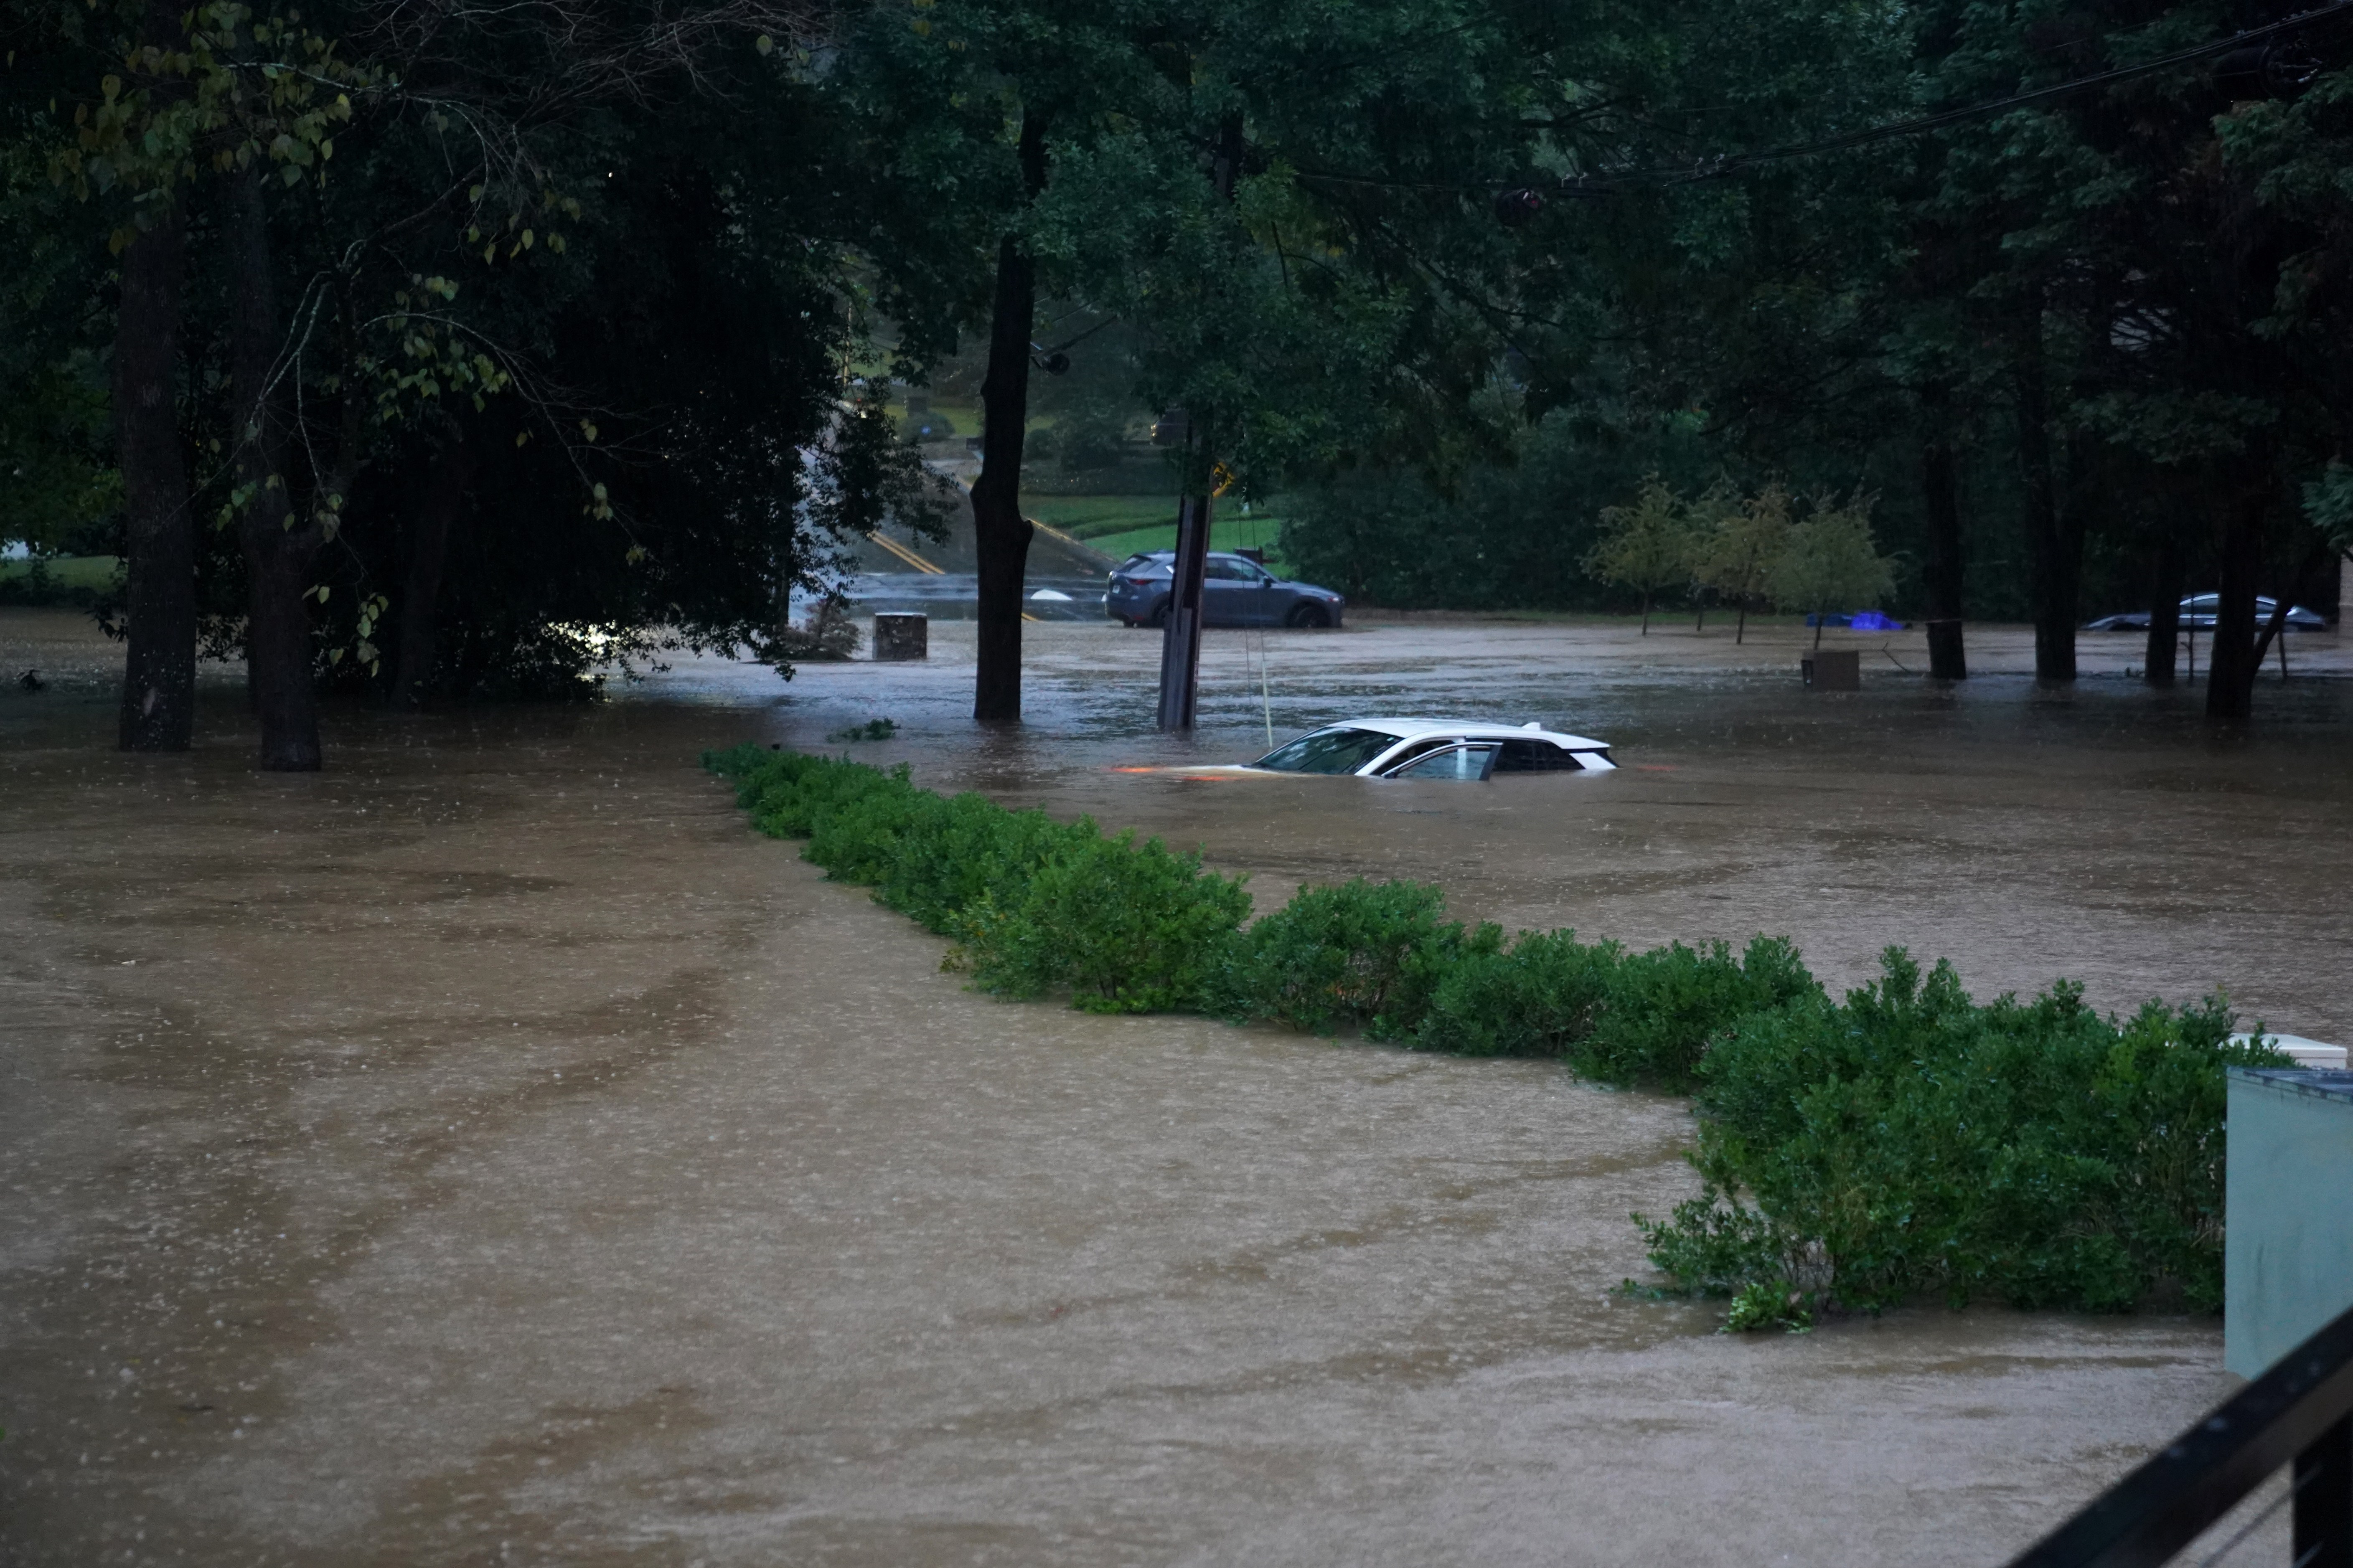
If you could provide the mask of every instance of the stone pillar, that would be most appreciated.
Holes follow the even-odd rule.
[[[915,613],[879,613],[875,617],[872,650],[872,658],[878,661],[928,659],[927,616]]]
[[[1816,690],[1860,690],[1859,653],[1855,650],[1824,650],[1814,651],[1801,658],[1801,676],[1806,688]]]

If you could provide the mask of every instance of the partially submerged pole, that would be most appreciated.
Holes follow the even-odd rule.
[[[1198,668],[1212,503],[1209,495],[1188,493],[1207,486],[1188,483],[1180,500],[1170,595],[1166,612],[1156,723],[1163,732],[1189,732],[1194,726],[1198,700]],[[1186,438],[1188,479],[1192,475],[1195,435],[1188,424]]]
[[[1207,428],[1215,419],[1197,419],[1190,409],[1184,414],[1184,459],[1170,595],[1166,617],[1156,727],[1164,732],[1190,732],[1195,722],[1207,557],[1208,552],[1215,469]],[[1211,184],[1222,199],[1231,201],[1243,150],[1241,118],[1237,112],[1221,121],[1218,149],[1210,169]]]

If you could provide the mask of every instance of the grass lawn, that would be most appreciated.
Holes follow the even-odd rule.
[[[1212,526],[1211,548],[1223,551],[1266,546],[1271,552],[1279,534],[1280,520],[1263,515],[1246,517],[1237,515],[1215,517]],[[1133,552],[1174,549],[1176,527],[1173,519],[1164,522],[1088,537],[1085,542],[1091,547],[1119,561]],[[1288,575],[1289,567],[1280,557],[1270,554],[1268,567],[1281,575]]]
[[[25,585],[36,576],[35,567],[42,568],[48,595],[65,595],[79,590],[93,594],[106,592],[121,565],[121,558],[112,556],[54,557],[37,561],[27,559],[0,560],[0,584]]]
[[[1026,514],[1071,537],[1091,542],[1102,535],[1121,534],[1166,523],[1173,534],[1176,498],[1116,495],[1061,496],[1025,491],[1021,501]]]
[[[933,438],[962,439],[981,433],[981,416],[978,405],[934,398],[929,402],[929,413],[944,416],[951,429],[944,435],[935,435]],[[909,420],[903,400],[895,402],[894,410],[903,423]]]

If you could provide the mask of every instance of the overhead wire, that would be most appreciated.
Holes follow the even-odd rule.
[[[2071,96],[2220,56],[2353,12],[2353,0],[2330,0],[2329,4],[2146,61],[2063,81],[1852,132],[1750,153],[1716,153],[1688,162],[1560,175],[1556,188],[1566,195],[1607,195],[1619,185],[1652,182],[1666,184],[1694,184],[1725,177],[1764,164],[1845,151],[1933,132],[2021,107]],[[1417,181],[1301,169],[1298,177],[1320,182],[1406,189],[1449,190],[1535,191],[1526,180]]]
[[[1598,177],[1611,181],[1656,177],[1666,183],[1691,183],[1731,174],[1753,165],[1849,150],[1931,132],[2017,108],[2069,96],[2166,70],[2222,54],[2353,11],[2353,0],[2334,0],[2329,4],[2278,21],[2136,64],[1887,124],[1753,154],[1719,155],[1694,168],[1669,165],[1638,171],[1612,173]],[[1580,176],[1567,176],[1561,188],[1573,192]]]

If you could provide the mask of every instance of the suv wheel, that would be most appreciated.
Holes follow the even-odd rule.
[[[1155,605],[1142,624],[1155,629],[1164,628],[1166,624],[1169,607],[1169,600],[1164,598]]]
[[[1330,614],[1324,605],[1310,601],[1296,605],[1286,617],[1286,625],[1294,628],[1328,628],[1332,623]]]

